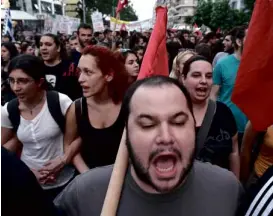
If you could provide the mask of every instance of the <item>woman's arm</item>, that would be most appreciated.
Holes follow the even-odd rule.
[[[13,133],[12,129],[3,127],[1,127],[1,143],[2,147],[4,145],[15,136],[14,131]]]
[[[75,104],[73,103],[68,109],[66,113],[66,125],[64,137],[64,155],[56,158],[47,162],[42,169],[38,170],[41,172],[42,171],[47,171],[52,175],[56,174],[57,173],[67,164],[71,163],[72,160],[79,150],[82,141],[80,137],[78,137],[77,128],[76,118],[75,113]]]
[[[75,103],[73,103],[69,108],[66,115],[66,125],[64,137],[64,155],[62,160],[63,160],[65,164],[67,164],[71,162],[73,158],[78,152],[80,148],[82,140],[78,135],[78,131],[76,118],[75,111]]]
[[[18,139],[16,135],[14,136],[7,142],[2,146],[5,147],[7,149],[12,152],[19,153],[21,152],[22,148],[22,144]]]
[[[80,153],[78,153],[73,159],[73,163],[76,168],[77,169],[79,173],[83,173],[89,170],[89,168],[84,161]]]
[[[230,160],[230,169],[239,180],[240,174],[240,158],[239,154],[238,139],[238,134],[235,134],[232,138],[232,151],[229,158]]]
[[[257,137],[258,133],[258,132],[253,129],[251,123],[252,122],[248,122],[246,126],[246,127],[242,143],[242,147],[241,158],[240,157],[241,163],[241,172],[240,174],[241,180],[243,183],[247,181],[249,177],[251,171],[250,168],[251,154],[254,142]]]

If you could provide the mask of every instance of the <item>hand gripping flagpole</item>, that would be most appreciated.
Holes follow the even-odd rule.
[[[101,216],[115,216],[117,212],[118,207],[121,194],[124,181],[128,164],[129,156],[128,158],[128,153],[126,145],[126,130],[124,130],[121,141],[119,149],[117,155],[113,170],[108,187],[108,188],[102,209],[101,214]],[[166,7],[167,4],[167,0],[157,0],[156,7],[156,8],[159,6]],[[161,19],[157,19],[157,23],[159,21],[160,23]],[[151,43],[151,39],[149,43]]]

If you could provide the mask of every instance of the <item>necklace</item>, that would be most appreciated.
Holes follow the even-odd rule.
[[[31,115],[33,114],[33,110],[41,103],[44,97],[44,94],[43,94],[39,101],[38,102],[38,103],[33,106],[31,107],[33,108],[29,108],[29,107],[25,105],[25,107],[29,110]]]

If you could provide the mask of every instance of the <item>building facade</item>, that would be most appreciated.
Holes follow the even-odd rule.
[[[168,0],[168,4],[167,2],[168,8],[168,19],[169,27],[171,26],[178,25],[186,27],[185,22],[185,17],[189,16],[193,16],[195,12],[198,2],[198,0]],[[244,9],[244,5],[243,1],[245,0],[229,0],[230,4],[230,5],[233,9],[237,9],[239,10]],[[216,0],[212,0],[212,2],[218,1]]]
[[[229,3],[230,1],[230,6],[234,9],[236,9],[241,10],[245,8],[244,4],[244,0],[230,0]]]
[[[65,4],[63,0],[11,0],[11,9],[25,11],[30,14],[38,16],[43,14],[54,15],[64,15],[65,11]]]
[[[169,12],[168,13],[168,18],[169,26],[181,25],[181,26],[185,25],[185,17],[189,16],[193,16],[196,8],[197,6],[197,0],[170,0],[168,3]]]

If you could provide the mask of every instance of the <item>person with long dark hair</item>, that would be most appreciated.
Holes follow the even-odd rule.
[[[15,45],[19,55],[20,53],[21,55],[21,43],[19,42],[14,42],[14,46]]]
[[[10,140],[14,140],[14,137],[18,139],[18,149],[22,143],[21,159],[32,171],[43,188],[51,199],[53,200],[56,196],[72,178],[74,175],[74,168],[67,166],[74,154],[64,144],[65,123],[67,111],[72,102],[66,95],[48,90],[49,86],[45,79],[44,66],[42,61],[37,57],[29,55],[20,55],[12,60],[8,69],[9,78],[8,78],[12,91],[16,94],[17,98],[2,106],[1,119],[1,144],[5,147]]]
[[[3,105],[7,102],[14,98],[15,96],[11,90],[10,87],[7,82],[8,74],[7,75],[8,67],[9,65],[11,60],[18,55],[18,51],[15,45],[11,42],[6,42],[1,44],[1,105]]]
[[[21,46],[21,50],[22,54],[36,55],[35,54],[35,49],[34,44],[32,44],[28,42],[26,43]]]
[[[6,42],[1,44],[1,63],[2,71],[7,72],[9,64],[12,59],[18,55],[18,52],[16,46],[11,42]]]
[[[52,85],[55,90],[65,94],[69,96],[73,100],[74,100],[82,96],[82,92],[79,84],[77,80],[78,78],[78,74],[75,67],[74,63],[68,60],[66,51],[59,39],[56,35],[48,33],[43,35],[40,40],[40,53],[45,65],[45,72],[47,81]]]
[[[125,68],[129,76],[129,84],[134,83],[132,82],[136,81],[137,77],[139,73],[140,68],[139,65],[139,60],[137,55],[134,51],[127,49],[121,49],[121,50],[116,52],[116,54],[121,61],[125,66]],[[121,55],[118,55],[119,53]]]

